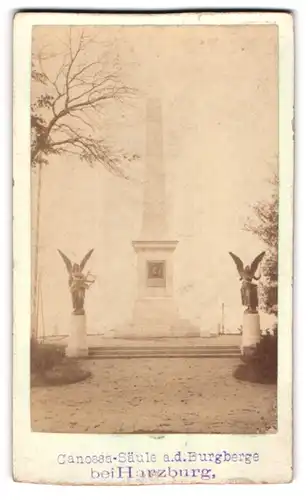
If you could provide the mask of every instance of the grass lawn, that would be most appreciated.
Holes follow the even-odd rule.
[[[92,373],[91,377],[79,383],[52,387],[31,387],[31,418],[33,431],[76,433],[168,433],[172,432],[183,433],[263,433],[276,427],[276,386],[254,384],[237,380],[231,375],[240,361],[235,359],[111,359],[83,360],[82,367]]]

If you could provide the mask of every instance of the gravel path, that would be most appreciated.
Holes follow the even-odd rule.
[[[231,374],[240,361],[232,359],[130,359],[116,360],[88,360],[83,362],[84,368],[92,372],[92,377],[80,383],[58,387],[38,387],[31,390],[32,427],[33,431],[52,432],[97,433],[118,433],[145,432],[166,433],[170,432],[187,433],[259,433],[276,426],[275,406],[276,402],[276,387],[237,381]]]

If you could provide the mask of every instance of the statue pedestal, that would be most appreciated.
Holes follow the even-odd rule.
[[[69,357],[81,357],[88,356],[88,350],[86,328],[86,314],[79,315],[71,314],[71,329],[66,350],[66,355]]]
[[[249,351],[253,350],[260,341],[261,337],[260,321],[260,317],[258,312],[254,313],[244,312],[243,319],[243,330],[242,337],[241,350],[242,354]]]

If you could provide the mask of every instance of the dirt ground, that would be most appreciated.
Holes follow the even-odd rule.
[[[83,362],[84,368],[91,371],[92,377],[80,383],[58,387],[39,387],[31,389],[31,414],[33,431],[49,432],[98,433],[129,433],[133,432],[148,433],[263,433],[276,428],[276,387],[242,382],[235,379],[231,374],[240,361],[233,359],[153,359],[141,359],[87,360]]]

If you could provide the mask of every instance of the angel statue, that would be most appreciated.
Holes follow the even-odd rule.
[[[83,270],[94,250],[95,249],[91,249],[84,257],[80,263],[81,264],[72,263],[70,259],[59,249],[58,251],[62,258],[66,266],[69,276],[68,284],[72,298],[73,310],[73,314],[78,315],[85,315],[84,307],[85,293],[95,281],[95,277],[88,272],[87,274],[83,274]]]
[[[246,307],[246,312],[253,313],[257,313],[258,303],[258,297],[257,284],[252,281],[259,281],[261,276],[256,277],[256,272],[265,254],[263,250],[253,261],[250,266],[248,265],[244,267],[242,260],[237,256],[231,252],[229,253],[235,263],[242,282],[241,291],[242,305]]]

